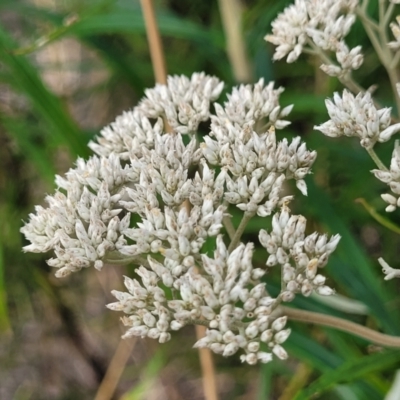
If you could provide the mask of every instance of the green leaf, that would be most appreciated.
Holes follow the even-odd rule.
[[[361,204],[371,216],[372,217],[379,223],[383,226],[398,234],[400,234],[400,227],[389,220],[377,212],[374,207],[371,206],[365,199],[361,198],[355,200],[356,202]]]
[[[341,235],[341,240],[335,252],[331,257],[327,268],[332,276],[344,286],[354,298],[366,304],[385,330],[391,334],[400,333],[400,329],[399,320],[390,313],[385,305],[390,299],[389,292],[382,287],[384,281],[379,269],[373,267],[365,253],[361,247],[357,242],[342,219],[335,211],[330,200],[324,192],[319,188],[315,184],[311,179],[307,179],[307,186],[309,192],[307,204],[307,213],[313,215],[318,220],[329,227],[330,231]]]
[[[74,121],[65,110],[60,100],[46,88],[37,72],[31,63],[24,56],[15,56],[12,52],[15,47],[12,40],[4,30],[0,27],[0,59],[8,68],[10,72],[15,78],[15,84],[20,91],[28,97],[38,116],[44,119],[49,125],[53,135],[59,144],[66,145],[73,154],[78,154],[82,156],[86,156],[90,153],[86,145],[87,138],[85,138]]]
[[[10,328],[10,323],[7,306],[7,302],[6,300],[7,296],[6,287],[4,279],[4,269],[5,265],[4,260],[2,243],[0,243],[0,332],[7,332]]]
[[[344,364],[345,360],[338,354],[329,350],[308,335],[301,333],[296,330],[293,330],[289,338],[285,343],[285,347],[289,352],[289,356],[295,356],[314,369],[328,375]],[[377,399],[377,400],[382,398],[381,393],[377,391],[375,387],[371,386],[368,382],[356,382],[351,387],[352,391],[358,394],[358,398],[368,398],[368,400]]]
[[[7,133],[14,139],[26,158],[36,167],[42,178],[46,180],[48,183],[53,184],[56,171],[52,162],[44,146],[36,143],[31,133],[33,129],[26,121],[8,118],[4,115],[0,115],[0,121],[6,130]]]
[[[120,400],[139,400],[147,398],[146,395],[153,385],[155,380],[159,374],[161,369],[165,366],[166,362],[163,351],[160,347],[154,356],[150,360],[146,366],[144,367],[143,374],[140,380],[140,383],[136,385],[122,396]]]
[[[393,351],[382,353],[369,355],[346,362],[344,364],[332,371],[327,372],[305,389],[298,393],[294,400],[307,400],[316,394],[320,394],[329,389],[335,384],[349,382],[359,379],[367,374],[385,369],[400,361],[400,350]]]

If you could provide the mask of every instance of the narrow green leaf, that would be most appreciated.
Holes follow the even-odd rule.
[[[374,268],[362,248],[357,242],[342,219],[335,211],[328,196],[319,188],[315,184],[311,179],[307,179],[307,184],[309,193],[308,198],[308,205],[307,209],[308,215],[313,215],[321,222],[329,226],[331,232],[338,233],[343,236],[335,252],[331,257],[327,268],[333,277],[344,285],[354,298],[366,304],[385,330],[389,333],[393,334],[400,333],[399,319],[388,311],[385,305],[390,299],[389,292],[383,289],[383,277],[379,275],[380,269]]]
[[[17,89],[23,93],[30,99],[31,103],[38,115],[46,121],[52,129],[52,133],[57,139],[58,143],[66,145],[72,153],[87,156],[89,151],[85,143],[87,140],[80,131],[76,124],[70,116],[65,110],[59,99],[46,88],[32,64],[24,56],[16,56],[12,54],[15,47],[12,40],[0,25],[0,59],[8,68],[11,74],[16,77],[15,82]]]
[[[36,167],[42,178],[46,180],[48,183],[53,184],[56,171],[55,172],[54,166],[51,160],[48,156],[46,149],[42,146],[36,143],[31,134],[32,129],[26,121],[9,118],[3,115],[0,115],[0,122],[4,127],[7,133],[14,139],[26,158]]]
[[[328,375],[345,363],[345,360],[339,355],[329,350],[308,335],[300,333],[296,331],[292,331],[291,335],[285,344],[285,348],[289,351],[289,355],[297,357],[316,370]],[[368,400],[377,399],[377,400],[382,398],[381,393],[367,382],[357,382],[352,385],[352,390],[358,393],[358,398],[368,398]]]
[[[340,383],[350,382],[360,378],[367,374],[385,369],[400,361],[400,350],[393,351],[364,356],[355,360],[349,361],[332,371],[327,372],[305,389],[298,393],[294,400],[307,400],[316,394],[320,394],[329,389],[334,385]]]
[[[143,375],[140,380],[140,383],[121,397],[121,400],[141,400],[147,398],[146,394],[150,390],[155,378],[159,375],[160,370],[162,369],[166,362],[163,352],[161,348],[159,348],[154,356],[153,356],[145,367],[143,373]]]
[[[7,306],[7,297],[6,286],[4,278],[4,269],[5,267],[2,243],[0,241],[0,332],[7,332],[10,328],[10,323]]]
[[[356,202],[361,204],[371,216],[372,217],[379,223],[383,226],[392,231],[398,234],[400,234],[400,227],[389,220],[377,212],[374,207],[372,207],[364,198],[360,198],[355,200]]]

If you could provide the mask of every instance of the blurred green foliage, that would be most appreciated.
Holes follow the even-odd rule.
[[[21,223],[36,204],[43,203],[43,194],[52,191],[54,173],[65,173],[76,157],[87,157],[89,153],[86,143],[107,123],[124,110],[135,105],[146,87],[153,87],[153,77],[139,0],[56,0],[52,2],[1,0],[0,5],[0,241],[0,331],[6,345],[0,349],[0,381],[7,382],[0,391],[0,397],[19,399],[91,399],[106,370],[114,345],[120,334],[116,317],[100,310],[110,297],[107,284],[89,277],[99,272],[88,271],[61,282],[55,280],[42,255],[21,254],[23,239],[19,232]],[[303,57],[294,65],[270,61],[274,49],[262,39],[276,16],[290,1],[246,0],[243,28],[255,80],[262,77],[286,88],[281,98],[282,105],[295,104],[291,126],[279,135],[290,137],[300,135],[318,155],[313,175],[308,178],[309,196],[305,198],[297,194],[293,210],[308,216],[310,229],[342,234],[342,240],[327,269],[336,291],[367,305],[370,316],[353,316],[355,320],[391,334],[400,334],[398,282],[384,282],[376,258],[384,254],[387,260],[398,260],[399,236],[379,224],[355,200],[362,197],[382,215],[385,206],[378,195],[386,189],[368,172],[374,167],[366,152],[352,139],[331,140],[312,130],[313,126],[327,120],[324,99],[342,88],[336,80],[320,75],[317,61]],[[348,334],[292,323],[293,331],[287,345],[292,361],[285,363],[276,362],[260,367],[242,367],[236,360],[215,358],[218,371],[228,383],[222,398],[242,398],[275,399],[296,378],[299,364],[306,366],[308,372],[297,389],[296,399],[307,399],[318,392],[321,399],[382,399],[389,388],[400,359],[400,353],[369,348],[367,343]],[[234,82],[227,55],[217,2],[210,0],[165,0],[157,2],[157,17],[165,47],[168,69],[170,74],[190,74],[196,70],[219,76],[230,87]],[[185,331],[182,338],[184,344],[170,344],[151,362],[148,354],[142,370],[137,366],[128,368],[118,391],[127,398],[143,398],[140,391],[148,388],[148,382],[165,368],[165,358],[187,369],[186,379],[200,377],[196,351],[190,351],[190,331]],[[388,82],[360,25],[355,25],[348,42],[361,44],[366,55],[365,66],[355,76],[365,87],[378,82],[377,98],[382,104],[391,105],[393,100]],[[88,367],[88,378],[81,380],[70,374],[61,373],[56,364],[63,361],[64,354],[48,358],[50,337],[69,341]],[[313,299],[299,299],[294,303],[300,307],[349,318],[349,316]],[[77,75],[72,89],[59,89],[45,77],[59,71]],[[59,45],[67,55],[60,64],[44,58],[42,54],[56,52]],[[253,220],[245,234],[252,239],[265,224],[264,220]],[[378,153],[387,163],[390,159],[391,145],[379,145]],[[56,389],[43,385],[49,371],[54,367]],[[38,330],[47,332],[39,347],[32,334],[38,335]],[[268,282],[272,294],[278,281],[272,275]],[[185,389],[176,379],[176,390],[184,398]],[[99,74],[102,78],[89,85],[85,79]],[[400,224],[399,214],[389,215],[394,223]],[[376,12],[375,2],[371,2],[370,13]],[[79,59],[73,58],[75,51],[82,55]],[[43,362],[54,363],[44,368]]]

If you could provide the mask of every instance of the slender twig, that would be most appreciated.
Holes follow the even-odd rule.
[[[386,45],[388,41],[387,30],[387,26],[393,9],[393,5],[391,2],[385,13],[383,9],[384,3],[380,0],[379,4],[380,8],[380,18],[377,31],[373,30],[371,26],[374,22],[367,14],[366,11],[359,7],[357,9],[357,14],[363,24],[365,30],[382,64],[386,70],[392,87],[395,98],[397,110],[397,114],[400,115],[400,96],[396,89],[396,85],[399,81],[399,74],[393,62],[393,57],[391,51]]]
[[[363,1],[360,7],[362,9],[360,10],[366,11],[366,10],[368,6],[369,0],[363,0]]]
[[[229,252],[233,251],[237,246],[240,241],[242,235],[248,223],[254,215],[254,213],[252,212],[245,212],[243,216],[239,226],[235,233],[233,238],[229,246],[228,251]]]
[[[337,65],[324,51],[314,44],[314,43],[310,38],[307,42],[311,48],[309,49],[304,49],[304,52],[309,54],[316,55],[325,63],[328,65]],[[338,76],[339,81],[353,93],[365,92],[366,90],[356,83],[350,75],[344,76]]]
[[[284,389],[278,400],[293,400],[300,389],[306,386],[308,380],[313,372],[313,368],[312,368],[306,364],[300,363],[294,372],[294,374]]]
[[[128,340],[121,339],[116,350],[107,370],[105,375],[98,389],[94,400],[109,400],[113,398],[115,390],[121,377],[124,370],[126,364],[130,356],[134,346],[136,342],[136,338],[132,338]]]
[[[235,235],[236,231],[233,224],[230,216],[224,216],[223,220],[223,224],[228,234],[230,240],[232,241]]]
[[[137,256],[132,256],[134,257],[130,257],[115,259],[111,259],[107,258],[105,259],[105,263],[107,263],[117,265],[126,265],[130,263],[136,263],[142,265],[146,267],[150,267],[148,262],[145,258]]]
[[[218,400],[217,388],[216,383],[215,374],[215,370],[211,352],[208,348],[200,348],[199,351],[200,360],[203,376],[203,388],[206,400]],[[196,336],[198,340],[205,336],[206,327],[201,325],[196,325]]]
[[[395,5],[395,3],[394,2],[390,2],[387,9],[383,19],[382,21],[382,25],[386,27],[388,25],[390,18],[391,20],[392,15]]]
[[[145,22],[147,35],[151,57],[153,67],[156,80],[156,82],[163,84],[167,84],[167,77],[165,59],[161,40],[158,27],[155,16],[153,1],[151,0],[141,0],[142,9]]]
[[[378,5],[379,11],[379,19],[380,23],[383,23],[384,18],[385,14],[385,6],[386,0],[379,0],[379,7]]]
[[[400,51],[398,50],[397,50],[391,62],[390,67],[391,68],[396,68],[400,60]]]
[[[380,345],[385,347],[400,348],[400,337],[393,336],[374,331],[366,327],[344,319],[332,316],[309,311],[296,309],[284,306],[280,306],[279,310],[291,320],[319,325],[329,327],[353,334],[369,341],[375,344]]]
[[[388,171],[387,167],[385,166],[373,149],[374,148],[368,148],[366,149],[368,153],[372,159],[378,167],[379,169],[384,171]]]
[[[242,5],[240,0],[219,0],[218,2],[224,30],[227,46],[227,51],[228,55],[235,79],[238,82],[250,82],[252,79],[252,73],[246,52],[245,44],[242,32]]]

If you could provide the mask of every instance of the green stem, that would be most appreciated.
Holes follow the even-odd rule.
[[[366,149],[368,153],[372,159],[378,167],[379,169],[384,171],[388,171],[387,167],[385,166],[373,149],[374,148],[368,148]]]
[[[232,222],[231,217],[227,216],[226,215],[223,219],[223,224],[228,234],[230,240],[232,241],[235,235],[236,231]]]
[[[242,235],[248,223],[254,215],[256,213],[252,212],[245,212],[242,219],[240,224],[234,235],[234,236],[229,246],[228,251],[229,252],[233,251],[237,246],[239,243]]]
[[[296,309],[288,307],[282,306],[278,309],[290,319],[296,321],[309,323],[328,327],[347,332],[365,339],[375,344],[387,347],[400,348],[400,337],[393,336],[384,334],[347,320],[329,315],[303,310]]]
[[[336,63],[322,50],[317,46],[314,43],[310,38],[307,42],[312,49],[304,49],[304,52],[310,54],[318,56],[325,64],[330,65],[336,65]],[[360,92],[365,92],[365,89],[363,88],[354,81],[350,74],[339,77],[338,78],[341,83],[352,92],[356,94]]]
[[[383,19],[382,22],[382,26],[386,27],[391,19],[395,4],[392,2],[390,2]]]
[[[366,11],[368,6],[369,0],[363,0],[363,1],[360,7],[362,11],[366,12],[364,11]]]
[[[399,82],[399,76],[394,64],[392,55],[390,50],[386,45],[388,41],[387,30],[387,26],[393,10],[393,3],[390,4],[385,13],[381,10],[383,6],[382,0],[380,0],[379,6],[380,8],[380,19],[377,32],[372,29],[372,24],[376,23],[366,14],[366,12],[359,7],[356,12],[359,17],[370,40],[382,64],[386,70],[392,87],[395,98],[397,111],[397,115],[400,115],[400,98],[395,85]]]
[[[385,6],[386,0],[379,0],[379,20],[380,24],[382,24],[384,19],[385,13]]]
[[[108,259],[108,258],[103,261],[106,263],[118,265],[125,265],[134,262],[138,264],[140,264],[149,268],[150,266],[148,262],[145,258],[136,256],[134,257],[128,257],[120,259]]]
[[[398,50],[397,50],[391,62],[390,67],[390,68],[395,69],[397,66],[400,60],[400,51]]]

